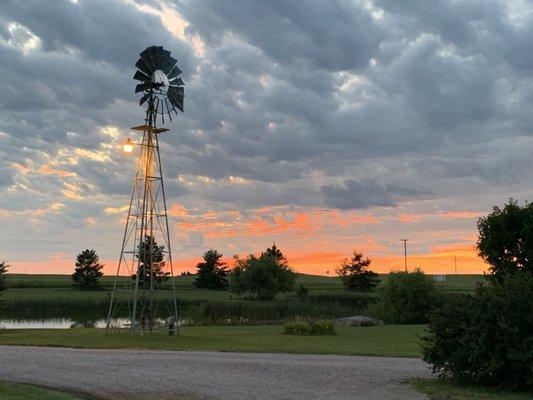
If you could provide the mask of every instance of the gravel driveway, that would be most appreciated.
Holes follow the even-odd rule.
[[[345,356],[232,353],[134,350],[99,350],[6,346],[0,346],[0,379],[31,383],[65,389],[104,399],[222,399],[226,400],[339,399],[381,400],[396,399],[427,399],[427,397],[412,390],[409,385],[400,383],[404,379],[411,377],[431,377],[428,366],[419,359]]]

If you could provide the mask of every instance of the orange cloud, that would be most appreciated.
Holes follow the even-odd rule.
[[[55,175],[63,177],[73,176],[75,174],[70,172],[61,170],[54,169],[50,167],[47,165],[43,165],[39,168],[38,172],[42,174],[49,175]]]
[[[411,213],[400,213],[396,215],[396,219],[402,222],[407,223],[411,223],[418,222],[424,219],[435,218],[443,218],[462,219],[466,219],[478,217],[482,214],[474,211],[446,211],[447,212],[413,214]]]

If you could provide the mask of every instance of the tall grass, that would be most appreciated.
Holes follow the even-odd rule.
[[[178,316],[193,325],[229,325],[274,324],[297,319],[328,319],[348,316],[363,313],[374,300],[373,296],[365,296],[342,293],[338,295],[332,294],[318,294],[310,296],[305,301],[289,298],[271,301],[225,300],[220,301],[210,300],[178,299]],[[104,295],[99,297],[85,298],[65,297],[43,298],[15,298],[4,301],[0,306],[0,318],[25,319],[68,318],[81,321],[85,319],[90,320],[106,318],[109,305],[109,295]],[[119,297],[114,317],[125,317],[129,315],[129,303],[123,298]],[[165,303],[170,301],[169,297],[160,299],[159,303],[161,308],[165,309]]]

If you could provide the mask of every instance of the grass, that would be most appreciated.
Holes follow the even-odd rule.
[[[202,326],[181,328],[179,336],[169,337],[163,332],[148,333],[142,336],[124,330],[112,332],[108,335],[101,329],[81,329],[58,330],[48,329],[0,330],[0,345],[24,345],[87,348],[119,348],[173,350],[208,350],[234,352],[252,352],[314,354],[420,357],[420,348],[419,337],[425,334],[425,325],[390,325],[377,327],[338,327],[336,336],[304,337],[283,334],[283,326]]]
[[[226,291],[196,289],[193,285],[194,276],[182,276],[174,278],[180,316],[197,324],[211,325],[232,324],[268,324],[297,319],[329,319],[361,314],[368,315],[368,307],[375,298],[376,293],[364,293],[356,294],[345,291],[339,278],[302,274],[298,274],[295,287],[302,285],[308,289],[308,296],[305,302],[298,301],[294,293],[280,294],[275,301],[263,302],[252,302]],[[102,290],[84,291],[73,286],[69,275],[43,275],[7,274],[8,290],[3,292],[0,307],[0,319],[26,319],[69,318],[81,322],[102,319],[106,317],[114,276],[104,276],[102,280]],[[448,275],[444,284],[436,284],[445,290],[458,291],[472,290],[477,282],[482,279],[482,275]],[[120,302],[120,308],[115,315],[123,318],[128,313],[127,302]],[[160,292],[161,297],[169,297],[171,292]],[[123,280],[129,281],[129,277],[122,277]]]
[[[77,400],[77,398],[69,394],[25,384],[15,383],[0,381],[0,399],[5,400]]]
[[[64,289],[68,291],[74,289],[72,283],[70,275],[53,275],[11,274],[7,274],[8,285],[12,289]],[[192,284],[196,276],[180,276],[175,278],[175,284],[178,294],[184,297],[196,299],[229,299],[233,297],[228,291],[215,291],[196,289]],[[304,274],[298,274],[295,287],[304,286],[311,292],[324,291],[343,291],[342,281],[336,276],[324,276]],[[446,290],[459,291],[472,291],[475,287],[477,283],[483,280],[483,275],[475,275],[446,275],[446,281],[442,284],[440,283],[436,285]],[[103,291],[109,290],[113,287],[114,276],[103,276],[102,281]],[[121,279],[130,279],[126,277]]]
[[[451,383],[445,380],[437,379],[414,379],[409,381],[417,390],[430,396],[431,400],[533,400],[533,394],[522,392],[501,391],[494,388],[488,387],[469,385],[460,385]]]

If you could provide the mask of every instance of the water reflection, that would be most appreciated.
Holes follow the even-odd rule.
[[[106,319],[90,320],[78,321],[66,318],[51,318],[49,319],[36,320],[34,319],[0,319],[0,329],[60,329],[83,328],[106,328]],[[129,327],[129,319],[123,318],[111,320],[111,327],[118,328]]]

